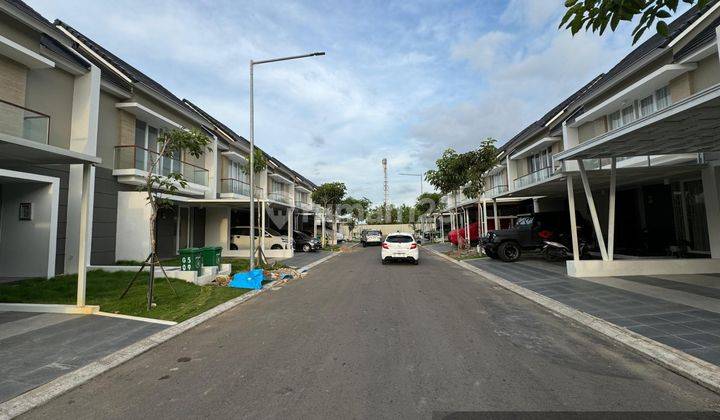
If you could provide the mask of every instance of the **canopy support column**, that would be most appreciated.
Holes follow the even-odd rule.
[[[596,208],[584,164],[583,159],[577,159],[578,164],[585,194],[587,202],[590,212],[593,225],[603,260],[608,261],[609,259],[601,227],[597,213]]]

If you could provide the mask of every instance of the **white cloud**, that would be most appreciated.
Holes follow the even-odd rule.
[[[559,0],[511,0],[500,18],[501,23],[506,24],[513,24],[521,26],[526,26],[534,29],[546,27],[556,23],[550,20],[560,15],[558,7]]]

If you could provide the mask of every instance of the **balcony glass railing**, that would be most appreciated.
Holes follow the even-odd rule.
[[[143,171],[148,171],[151,164],[160,156],[159,153],[134,145],[122,145],[115,147],[115,169],[135,169]],[[172,173],[181,173],[187,182],[205,186],[207,186],[208,180],[208,170],[199,166],[168,156],[162,156],[154,169],[155,174],[166,176]]]
[[[508,186],[506,185],[498,185],[493,187],[486,190],[485,189],[485,193],[486,197],[493,197],[506,192],[508,191]]]
[[[49,144],[49,138],[50,116],[23,107],[6,101],[0,100],[0,132],[17,137],[43,144]]]
[[[222,178],[221,181],[221,193],[229,193],[250,197],[250,184],[244,181],[236,179],[230,178]]]
[[[291,203],[291,201],[290,197],[287,193],[275,191],[268,193],[268,199],[278,202],[289,204]]]
[[[550,177],[554,173],[554,169],[551,167],[546,167],[539,170],[520,177],[514,180],[514,188],[517,189],[525,187],[544,180]]]

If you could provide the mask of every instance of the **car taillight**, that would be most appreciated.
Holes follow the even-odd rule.
[[[386,242],[382,243],[382,248],[387,249],[389,249],[389,247],[388,243],[384,243]]]
[[[415,249],[417,248],[417,244],[416,243],[412,243],[410,247],[410,249]]]

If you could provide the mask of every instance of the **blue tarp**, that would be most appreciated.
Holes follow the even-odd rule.
[[[262,289],[262,282],[264,279],[264,274],[263,269],[258,268],[250,271],[238,273],[233,276],[233,280],[229,283],[229,287],[249,289]]]

